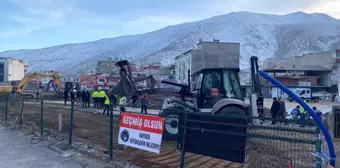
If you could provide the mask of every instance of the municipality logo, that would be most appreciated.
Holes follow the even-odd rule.
[[[120,136],[121,140],[125,142],[127,142],[129,139],[129,132],[125,129],[121,132]]]

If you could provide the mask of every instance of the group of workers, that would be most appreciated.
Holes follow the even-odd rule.
[[[272,115],[272,124],[276,124],[278,122],[285,123],[283,124],[288,124],[288,120],[286,118],[287,115],[285,103],[283,98],[280,97],[278,100],[275,96],[275,98],[273,98],[273,102],[270,111]],[[304,127],[307,124],[308,120],[310,117],[308,113],[304,108],[297,105],[292,111],[290,115],[292,116],[292,120],[296,121],[299,125],[300,123],[300,127]],[[313,107],[314,112],[322,119],[322,112],[315,107]]]
[[[70,91],[71,102],[72,100],[79,104],[82,102],[82,106],[85,108],[90,108],[90,104],[91,98],[92,96],[93,108],[103,108],[103,116],[105,113],[109,116],[109,109],[112,102],[113,109],[114,108],[116,108],[117,104],[117,98],[116,96],[112,94],[108,94],[108,91],[103,90],[96,90],[92,92],[92,95],[89,90],[78,91],[74,89]],[[141,108],[141,112],[143,115],[143,113],[147,114],[148,98],[147,94],[143,94],[140,100]],[[119,97],[119,102],[120,112],[125,112],[127,108],[125,108],[128,104],[128,99],[124,96]],[[133,95],[131,98],[132,107],[136,109],[136,104],[138,99],[138,95]],[[66,105],[68,99],[68,95],[69,95],[67,91],[65,91],[64,94],[64,104]]]

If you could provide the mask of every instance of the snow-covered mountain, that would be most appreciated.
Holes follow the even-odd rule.
[[[78,44],[68,44],[40,49],[7,51],[0,53],[0,56],[8,56],[28,60],[29,66],[29,70],[33,71],[46,70],[72,70],[72,72],[85,72],[94,69],[97,60],[106,60],[108,57],[128,59],[137,63],[143,63],[160,62],[164,64],[169,64],[173,62],[175,57],[189,49],[194,48],[199,39],[210,41],[214,39],[218,39],[223,42],[237,42],[241,44],[241,68],[248,67],[249,57],[253,55],[259,56],[261,60],[273,57],[283,57],[300,55],[305,52],[318,52],[336,48],[340,48],[340,21],[325,14],[318,13],[308,14],[302,12],[298,12],[285,15],[274,15],[244,12],[235,12],[224,15],[214,17],[199,21],[170,26],[156,31],[138,35],[134,35],[103,39],[96,41]]]

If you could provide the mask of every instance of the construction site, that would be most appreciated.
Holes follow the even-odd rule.
[[[225,43],[215,40],[211,42],[198,41],[197,48],[188,51],[176,57],[175,66],[165,68],[158,65],[149,65],[138,67],[126,60],[118,60],[100,61],[95,69],[97,73],[75,76],[62,76],[57,72],[24,72],[13,79],[4,78],[3,83],[0,87],[2,98],[0,106],[1,111],[0,115],[9,127],[24,129],[29,130],[34,137],[39,136],[41,141],[49,141],[49,145],[63,152],[75,151],[90,157],[105,161],[111,160],[122,167],[181,167],[228,168],[291,167],[298,168],[321,167],[323,158],[315,156],[329,151],[324,140],[317,138],[322,130],[311,114],[303,128],[300,123],[291,119],[290,113],[299,103],[285,101],[285,110],[288,114],[282,119],[273,118],[270,110],[274,100],[264,97],[261,83],[266,77],[260,77],[257,57],[251,57],[250,62],[250,91],[241,86],[239,73],[240,45],[236,43]],[[164,118],[164,130],[159,154],[118,144],[121,111],[118,105],[110,111],[113,119],[103,114],[103,108],[93,108],[93,101],[90,102],[91,108],[82,107],[81,99],[68,100],[64,105],[64,94],[73,94],[74,90],[79,92],[84,90],[92,92],[96,90],[105,90],[107,95],[115,95],[118,99],[126,96],[129,102],[132,95],[140,96],[148,95],[148,116],[158,116]],[[323,114],[321,121],[330,131],[334,139],[338,128],[335,120],[329,121],[328,116],[333,113],[337,103],[321,99],[317,102],[308,102],[309,106],[318,108]],[[131,113],[140,113],[141,102],[137,101],[137,108],[132,108],[132,104],[128,103],[124,112]],[[74,137],[72,146],[66,142],[70,135]],[[113,160],[108,156],[113,146]],[[338,141],[334,140],[334,145],[338,151]],[[109,145],[112,138],[114,145]],[[113,139],[109,134],[113,133]],[[111,101],[111,105],[116,104]],[[336,164],[340,166],[337,160]]]

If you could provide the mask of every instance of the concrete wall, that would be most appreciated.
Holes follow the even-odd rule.
[[[299,82],[310,82],[311,84],[311,86],[318,86],[317,79],[318,81],[318,77],[308,76],[309,77],[301,78],[296,78],[296,79],[288,77],[286,78],[282,77],[278,78],[273,77],[276,79],[281,83],[287,86],[299,86]]]
[[[193,54],[191,53],[196,51],[194,50],[189,51],[191,52],[187,52],[179,56],[175,59],[175,67],[176,65],[175,76],[176,82],[181,83],[185,83],[186,85],[188,80],[187,71],[191,69],[192,56]]]
[[[240,47],[239,43],[227,43],[215,41],[216,42],[199,42],[197,45],[197,49],[193,49],[186,52],[176,57],[175,61],[175,65],[176,69],[175,71],[176,81],[180,83],[187,83],[187,71],[190,70],[191,74],[195,73],[200,70],[206,68],[239,68],[240,51]]]
[[[203,68],[239,68],[240,50],[240,44],[238,43],[234,43],[214,42],[201,42],[197,44],[197,48],[201,50],[198,55],[203,59],[195,59],[193,65],[192,71],[193,73]]]
[[[278,67],[281,65],[283,65],[288,66],[286,65],[294,66],[292,65],[299,66],[306,65],[321,66],[326,68],[331,69],[333,65],[335,56],[335,50],[330,50],[332,51],[328,51],[317,53],[312,53],[304,54],[301,56],[295,56],[284,59],[279,60],[277,59],[268,59],[264,61],[263,66],[264,69],[271,68],[275,67],[274,66]]]

